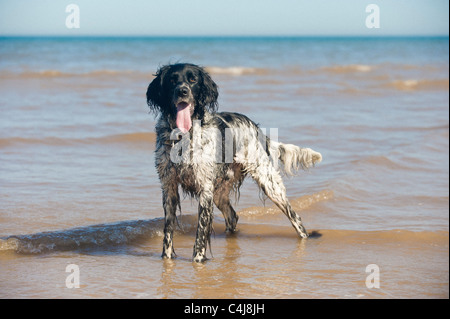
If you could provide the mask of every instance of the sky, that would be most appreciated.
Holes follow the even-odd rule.
[[[0,0],[0,35],[41,36],[51,35],[96,36],[356,36],[429,36],[449,36],[449,0],[261,0],[81,0]],[[79,7],[79,28],[68,28],[66,20],[73,12],[66,13],[66,8],[70,3]],[[374,11],[366,12],[366,7],[370,4],[376,4],[379,9],[379,28],[367,28],[366,20]]]

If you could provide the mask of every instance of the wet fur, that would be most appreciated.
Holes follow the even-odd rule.
[[[283,163],[282,170],[289,174],[300,168],[307,168],[322,160],[321,154],[309,149],[272,141],[262,133],[257,124],[244,115],[237,113],[217,112],[218,87],[204,69],[192,64],[165,65],[157,71],[155,79],[150,83],[147,92],[147,102],[151,110],[159,116],[156,126],[157,137],[155,158],[157,171],[161,182],[165,222],[162,258],[174,258],[173,235],[176,219],[176,211],[180,206],[179,185],[184,192],[199,200],[197,232],[193,252],[193,261],[198,262],[206,261],[206,253],[212,230],[214,205],[224,214],[227,232],[235,233],[238,217],[230,202],[230,194],[238,191],[245,177],[249,175],[254,179],[261,189],[286,215],[301,238],[307,238],[308,234],[299,217],[292,209],[286,195],[286,191],[278,167],[278,162]],[[180,102],[191,102],[191,118],[194,123],[188,133],[182,134],[176,127],[176,104]]]

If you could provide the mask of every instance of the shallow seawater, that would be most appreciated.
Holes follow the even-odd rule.
[[[449,270],[448,228],[449,210],[449,63],[448,38],[329,39],[275,38],[118,38],[0,38],[0,298],[448,298]],[[246,180],[234,205],[239,216],[238,233],[225,235],[223,216],[215,209],[214,231],[207,263],[191,263],[196,227],[197,201],[184,197],[174,242],[177,259],[161,260],[163,221],[160,186],[154,166],[155,121],[146,104],[145,91],[159,65],[176,61],[196,63],[205,66],[220,88],[219,110],[246,114],[280,141],[314,149],[322,154],[323,162],[308,170],[284,179],[291,204],[312,236],[306,240],[298,239],[288,220],[258,189],[251,179]],[[80,288],[68,288],[66,267],[73,264],[78,267]],[[374,264],[378,272],[379,288],[370,288],[373,274]]]

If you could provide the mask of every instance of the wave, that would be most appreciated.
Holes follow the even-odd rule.
[[[27,71],[18,73],[9,71],[4,71],[0,73],[0,77],[4,77],[8,78],[16,76],[23,79],[30,78],[52,78],[75,77],[108,76],[127,75],[139,73],[135,71],[129,70],[124,70],[102,69],[85,72],[70,72],[58,70],[50,69],[45,70]]]
[[[285,66],[280,68],[267,66],[259,67],[252,67],[244,65],[224,66],[217,66],[211,65],[205,67],[206,71],[213,75],[227,75],[232,76],[255,75],[266,75],[271,74],[293,76],[302,76],[340,74],[365,73],[369,76],[374,76],[374,79],[388,79],[390,74],[408,74],[412,72],[419,74],[434,74],[438,73],[445,74],[442,69],[446,67],[448,72],[448,65],[440,68],[435,65],[415,65],[383,63],[372,65],[366,64],[350,63],[348,64],[342,64],[318,66],[313,69],[306,65],[297,64]],[[143,76],[151,78],[155,70],[129,69],[99,69],[82,72],[57,69],[34,70],[18,71],[8,69],[0,71],[0,78],[9,78],[13,77],[26,78],[45,78],[80,77],[124,76]],[[413,78],[404,80],[394,81],[390,83],[409,87],[419,84],[436,84],[448,85],[448,79],[440,80],[427,80],[423,83],[419,80]]]
[[[316,193],[310,195],[306,195],[296,198],[289,199],[293,209],[298,212],[307,209],[311,206],[317,203],[330,200],[334,198],[334,192],[330,190],[323,190]],[[253,207],[245,208],[239,211],[239,216],[252,217],[270,214],[280,214],[281,210],[274,205],[269,207]]]
[[[239,66],[233,67],[217,67],[211,66],[205,68],[207,72],[211,74],[212,75],[223,75],[221,74],[234,76],[247,75],[251,74],[254,75],[260,75],[269,73],[270,70],[265,68],[256,68]]]
[[[157,218],[148,220],[136,220],[86,226],[57,231],[46,232],[24,235],[16,235],[0,238],[0,252],[12,251],[21,254],[39,254],[62,251],[73,251],[85,249],[107,249],[121,245],[133,245],[153,239],[161,240],[163,236],[164,218]],[[329,229],[310,230],[311,239],[319,238],[344,244],[363,243],[381,245],[379,244],[417,243],[448,247],[448,231],[413,231],[400,229],[369,231]],[[240,222],[237,237],[260,236],[264,237],[283,236],[295,238],[296,234],[290,226],[271,225]],[[197,222],[197,215],[177,216],[180,227],[176,229],[177,234],[188,234],[194,239]],[[224,232],[223,220],[216,220],[221,226],[215,227],[217,232]]]
[[[37,145],[60,146],[79,144],[120,144],[131,145],[139,143],[153,144],[156,140],[156,134],[153,132],[137,132],[133,133],[129,133],[106,136],[102,137],[84,138],[85,139],[77,138],[62,138],[54,137],[32,138],[16,137],[0,138],[0,148],[15,146]]]
[[[426,170],[427,166],[425,161],[417,158],[404,156],[395,155],[395,159],[388,158],[390,156],[377,155],[373,155],[353,160],[350,163],[355,167],[359,167],[371,170],[385,169],[397,171],[403,170],[406,171]]]
[[[330,240],[336,240],[343,243],[353,243],[355,242],[367,244],[374,244],[378,245],[388,243],[409,243],[413,244],[415,243],[436,245],[448,247],[449,233],[448,231],[415,231],[400,229],[368,231],[346,230],[340,230],[332,229],[330,230],[320,230],[315,232],[321,235],[321,236]]]
[[[338,65],[330,67],[325,67],[321,69],[321,70],[332,73],[345,73],[364,72],[369,72],[375,69],[377,67],[375,66],[366,65],[358,64],[351,64],[349,65]]]
[[[366,166],[370,166],[383,167],[396,170],[401,169],[407,168],[407,167],[397,162],[396,162],[385,156],[379,155],[380,156],[372,155],[374,156],[370,156],[352,161],[352,164],[357,165]]]
[[[22,72],[6,71],[0,72],[0,78],[7,78],[17,77],[21,79],[36,79],[43,78],[41,79],[56,78],[81,77],[94,77],[117,76],[146,76],[150,79],[152,77],[153,71],[145,72],[138,70],[126,70],[104,69],[94,70],[86,72],[72,72],[53,69],[49,69],[45,70],[27,71]],[[256,68],[240,66],[224,67],[219,67],[212,66],[204,68],[212,75],[230,75],[235,76],[255,74],[267,74],[270,69],[260,68]]]
[[[428,90],[449,90],[449,79],[442,79],[432,80],[426,79],[422,80],[412,79],[405,80],[399,80],[388,82],[385,87],[396,89],[402,91],[407,91]]]
[[[205,68],[210,74],[215,75],[229,75],[233,76],[250,75],[282,74],[286,74],[290,76],[297,75],[306,75],[322,73],[344,73],[365,72],[369,72],[377,68],[376,66],[365,65],[359,64],[352,64],[348,65],[338,65],[327,67],[322,67],[318,69],[314,69],[308,71],[298,66],[292,66],[280,69],[266,68],[258,68],[241,66],[225,67],[219,67],[211,66]]]
[[[15,75],[24,78],[49,78],[68,77],[113,76],[139,74],[143,71],[129,70],[102,69],[85,72],[73,72],[51,69],[46,70],[26,71],[19,73],[5,71],[0,74],[3,76],[11,76]],[[212,75],[229,75],[234,76],[251,75],[282,74],[286,73],[290,75],[304,75],[309,73],[300,68],[295,66],[279,69],[259,67],[237,66],[220,67],[216,66],[205,66],[206,71]],[[363,72],[368,72],[374,70],[376,66],[357,64],[351,64],[349,65],[338,65],[327,67],[323,67],[316,70],[312,70],[311,72],[340,73]],[[150,74],[150,72],[144,74]]]
[[[97,138],[91,138],[87,139],[87,142],[96,144],[97,143],[154,143],[156,140],[156,134],[153,132],[137,132],[135,133],[131,133],[114,135]]]
[[[396,127],[391,127],[383,128],[384,131],[397,132],[409,131],[416,132],[438,131],[448,131],[449,129],[449,125],[447,124],[445,125],[436,125],[419,127],[419,126]]]
[[[126,221],[107,224],[101,224],[58,231],[37,233],[28,235],[23,235],[11,236],[4,238],[0,238],[0,251],[12,250],[18,253],[31,254],[35,254],[44,253],[50,251],[63,251],[97,247],[102,247],[110,245],[119,245],[128,244],[143,238],[150,238],[156,236],[161,235],[160,231],[163,225],[163,217],[158,219],[146,220]]]

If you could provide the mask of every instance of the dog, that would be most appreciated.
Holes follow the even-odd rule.
[[[221,211],[225,220],[226,232],[231,233],[236,231],[238,217],[230,202],[230,194],[238,192],[245,177],[250,175],[267,197],[271,199],[288,218],[300,238],[307,238],[308,234],[300,218],[291,208],[281,176],[281,171],[291,175],[293,170],[306,169],[323,160],[321,154],[310,149],[282,143],[271,139],[264,134],[257,124],[243,114],[227,112],[218,112],[218,87],[203,67],[187,63],[177,63],[160,67],[148,87],[146,94],[148,107],[157,115],[155,162],[162,189],[162,199],[165,221],[162,258],[176,258],[173,246],[173,235],[178,207],[181,211],[179,189],[179,185],[184,193],[198,199],[198,222],[193,253],[193,262],[202,262],[207,260],[206,254],[207,246],[211,249],[210,240],[213,222],[213,204]],[[282,169],[278,169],[279,160],[282,164]]]

